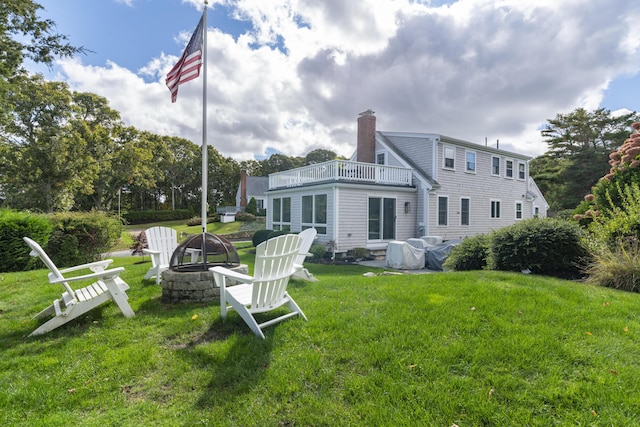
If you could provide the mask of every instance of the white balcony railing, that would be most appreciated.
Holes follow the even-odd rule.
[[[412,169],[369,163],[356,162],[341,160],[334,160],[276,173],[269,174],[269,189],[299,186],[307,184],[330,181],[338,181],[370,183],[406,186],[410,186]]]

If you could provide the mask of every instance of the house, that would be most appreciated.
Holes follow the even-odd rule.
[[[244,212],[248,203],[254,197],[256,200],[258,210],[263,210],[267,207],[265,203],[266,199],[265,193],[268,189],[269,178],[262,176],[255,177],[251,176],[248,176],[246,170],[241,170],[241,177],[236,196],[236,212]]]
[[[298,231],[311,227],[317,228],[319,242],[331,245],[336,253],[344,253],[355,248],[382,250],[392,240],[402,240],[429,235],[440,236],[445,240],[483,234],[527,218],[546,216],[548,205],[529,173],[530,157],[437,134],[376,131],[376,115],[370,110],[359,115],[356,152],[350,160],[336,160],[271,174],[267,193],[267,229]]]

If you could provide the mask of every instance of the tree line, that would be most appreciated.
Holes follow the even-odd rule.
[[[47,212],[75,210],[98,210],[199,209],[201,196],[201,147],[184,138],[158,135],[125,125],[118,112],[111,108],[105,98],[92,93],[72,92],[65,83],[46,81],[39,75],[24,77],[20,86],[7,94],[12,110],[2,125],[0,187],[4,206]],[[263,160],[253,160],[238,162],[231,158],[222,156],[214,147],[208,146],[208,200],[212,206],[234,205],[241,170],[246,169],[250,175],[258,176],[335,158],[336,153],[326,150],[314,150],[304,157],[291,157],[281,154],[275,154]]]

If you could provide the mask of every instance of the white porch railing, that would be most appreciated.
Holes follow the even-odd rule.
[[[369,163],[356,162],[341,160],[333,160],[286,171],[269,174],[269,189],[299,186],[307,184],[330,181],[338,181],[410,186],[412,182],[411,177],[412,169]]]

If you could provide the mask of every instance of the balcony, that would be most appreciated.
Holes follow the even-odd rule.
[[[334,160],[276,173],[269,174],[269,189],[285,188],[327,182],[350,182],[404,186],[412,186],[412,169],[377,164],[338,160]]]

